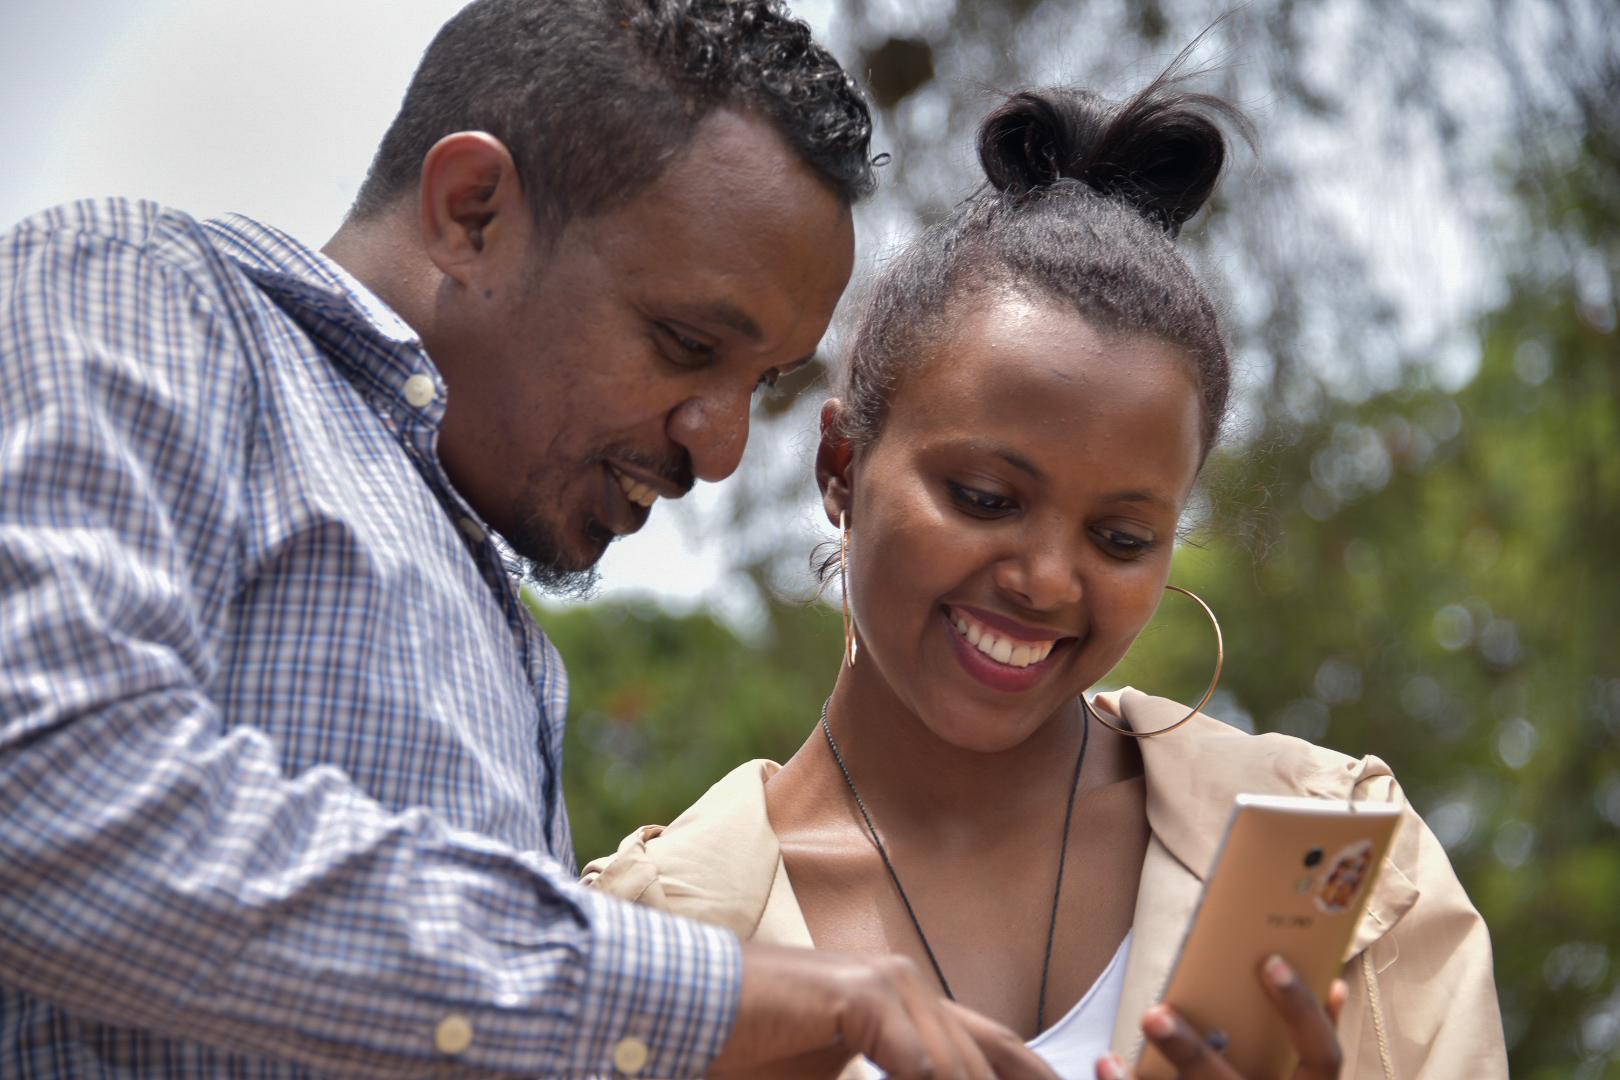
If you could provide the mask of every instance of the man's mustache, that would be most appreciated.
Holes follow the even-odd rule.
[[[608,452],[607,459],[621,461],[658,477],[676,493],[666,497],[677,498],[684,497],[695,485],[695,477],[692,469],[690,455],[681,450],[675,457],[661,460],[627,448]]]

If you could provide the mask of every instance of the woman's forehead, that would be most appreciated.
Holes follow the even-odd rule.
[[[1027,428],[1032,436],[1120,427],[1190,446],[1196,460],[1199,439],[1200,399],[1195,376],[1181,348],[1155,337],[1103,329],[1063,304],[1003,295],[963,311],[933,343],[925,360],[896,389],[888,422],[946,430],[965,427]]]

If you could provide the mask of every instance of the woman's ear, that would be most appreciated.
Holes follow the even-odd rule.
[[[821,435],[815,462],[816,479],[822,494],[824,508],[830,522],[837,526],[841,515],[849,515],[853,480],[853,448],[844,431],[845,407],[835,398],[825,402],[821,409],[820,420]]]

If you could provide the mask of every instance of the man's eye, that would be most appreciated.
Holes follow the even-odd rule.
[[[704,363],[713,359],[715,355],[714,347],[695,340],[667,325],[660,323],[658,329],[682,355],[681,360],[686,363],[693,364]]]
[[[1016,509],[1016,503],[1010,498],[947,481],[947,486],[954,501],[969,512],[981,517],[1000,516]]]

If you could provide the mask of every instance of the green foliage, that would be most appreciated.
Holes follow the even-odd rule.
[[[1612,557],[1620,526],[1620,339],[1581,316],[1567,293],[1532,291],[1518,296],[1488,321],[1479,376],[1455,397],[1421,386],[1334,408],[1266,453],[1234,456],[1214,464],[1216,487],[1269,490],[1275,510],[1262,534],[1188,553],[1182,569],[1223,617],[1229,644],[1228,693],[1262,728],[1287,730],[1357,754],[1374,752],[1390,761],[1415,804],[1431,821],[1494,932],[1497,972],[1517,1075],[1560,1074],[1582,1059],[1591,1070],[1614,1048],[1615,963],[1620,957],[1613,898],[1620,878],[1620,567]],[[1201,669],[1170,663],[1168,677],[1196,687]]]
[[[668,615],[655,607],[604,606],[540,613],[541,621],[567,661],[571,682],[570,720],[565,745],[565,791],[581,860],[611,852],[625,834],[641,824],[667,822],[732,767],[760,756],[784,761],[807,736],[837,673],[842,636],[839,617],[818,604],[774,607],[769,632],[759,644],[747,645],[708,614]]]

